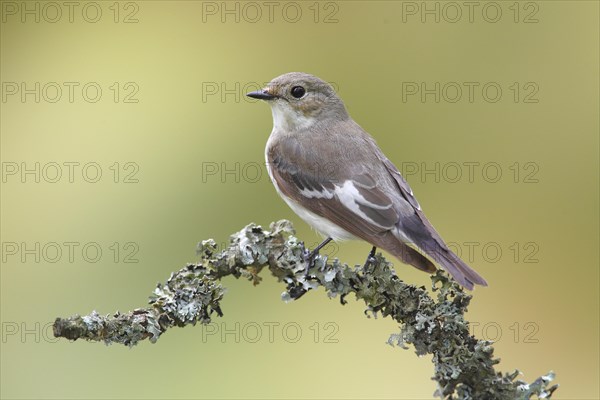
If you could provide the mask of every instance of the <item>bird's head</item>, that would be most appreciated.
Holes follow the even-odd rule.
[[[247,94],[247,96],[267,101],[272,109],[274,130],[282,130],[289,132],[306,129],[318,122],[322,122],[334,117],[337,120],[348,118],[348,114],[342,101],[337,95],[330,84],[312,75],[298,72],[291,72],[277,77],[270,81],[265,88]]]

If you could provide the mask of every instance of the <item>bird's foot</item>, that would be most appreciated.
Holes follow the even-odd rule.
[[[310,268],[314,265],[315,258],[318,253],[319,252],[311,251],[305,248],[304,255],[304,261],[306,265],[305,270],[305,278],[308,280],[310,277],[310,271],[309,273]]]
[[[301,285],[303,284],[299,284],[288,289],[288,292],[292,300],[296,300],[303,296],[308,291]]]
[[[309,269],[313,266],[317,255],[319,255],[319,251],[333,239],[329,237],[329,238],[326,239],[321,243],[313,250],[309,252],[307,249],[305,249],[304,260],[306,264],[305,276],[307,280],[310,278],[310,274]]]
[[[376,251],[376,247],[374,245],[368,256],[363,266],[363,269],[366,269],[368,266],[373,265],[375,264],[377,260],[376,261],[375,255]]]
[[[314,266],[316,258],[319,254],[319,251],[328,243],[333,239],[331,238],[327,238],[314,249],[315,250],[310,251],[306,248],[304,249],[303,260],[306,264],[306,268],[304,272],[305,280],[308,281],[311,277],[310,272],[310,268]],[[296,300],[303,296],[310,288],[306,289],[304,283],[296,281],[295,283],[288,287],[288,291],[289,295],[292,300]]]

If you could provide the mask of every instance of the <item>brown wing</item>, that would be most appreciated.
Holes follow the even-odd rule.
[[[386,167],[389,173],[395,180],[403,196],[414,208],[415,214],[403,217],[398,223],[398,229],[404,233],[407,237],[414,241],[415,245],[435,260],[461,284],[469,289],[473,289],[474,284],[478,284],[483,286],[487,286],[486,280],[470,267],[448,248],[444,241],[423,213],[410,187],[392,162],[379,152],[379,157]]]
[[[315,214],[328,219],[345,230],[362,239],[372,242],[372,237],[386,232],[394,228],[399,218],[393,202],[362,167],[356,164],[350,164],[343,168],[337,168],[334,163],[318,168],[308,153],[296,139],[276,142],[267,151],[269,166],[272,176],[282,193]]]
[[[379,159],[382,161],[389,173],[395,181],[403,197],[414,209],[415,213],[411,216],[407,217],[400,221],[400,225],[404,227],[404,231],[412,233],[410,237],[416,241],[420,238],[425,239],[432,239],[436,241],[438,245],[447,250],[447,246],[441,237],[426,217],[421,209],[420,205],[414,195],[412,190],[407,182],[392,162],[380,152],[378,152]]]

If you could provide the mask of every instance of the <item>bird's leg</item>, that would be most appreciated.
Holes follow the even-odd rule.
[[[310,267],[314,264],[314,259],[318,254],[320,250],[332,240],[332,238],[328,237],[313,250],[314,251],[309,252],[305,248],[304,260],[307,264],[305,272],[305,276],[308,281],[309,278],[309,271]],[[301,283],[297,283],[295,287],[289,288],[288,286],[288,291],[292,299],[296,300],[303,296],[307,291]]]
[[[367,258],[363,267],[363,269],[366,269],[370,264],[374,264],[376,261],[375,256],[376,250],[376,246],[373,246]]]
[[[324,246],[328,244],[332,239],[333,238],[329,237],[322,242],[310,253],[309,258],[314,258]]]
[[[307,278],[309,274],[309,270],[310,266],[312,266],[314,262],[314,258],[318,255],[320,250],[331,241],[332,241],[332,237],[328,237],[322,242],[311,252],[309,254],[305,256],[305,261],[307,262],[306,273]]]

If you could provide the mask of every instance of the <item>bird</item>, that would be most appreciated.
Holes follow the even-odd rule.
[[[289,72],[274,78],[262,89],[248,93],[248,97],[266,101],[272,109],[273,127],[266,146],[265,155],[268,174],[277,192],[295,213],[326,239],[312,252],[313,256],[331,240],[338,241],[357,239],[368,242],[373,246],[366,261],[373,260],[377,248],[385,250],[403,262],[428,273],[435,273],[437,268],[431,259],[435,261],[461,285],[471,291],[475,285],[487,286],[486,280],[459,258],[447,245],[426,217],[411,188],[394,164],[383,153],[372,136],[353,120],[332,86],[318,77],[302,72]]]

